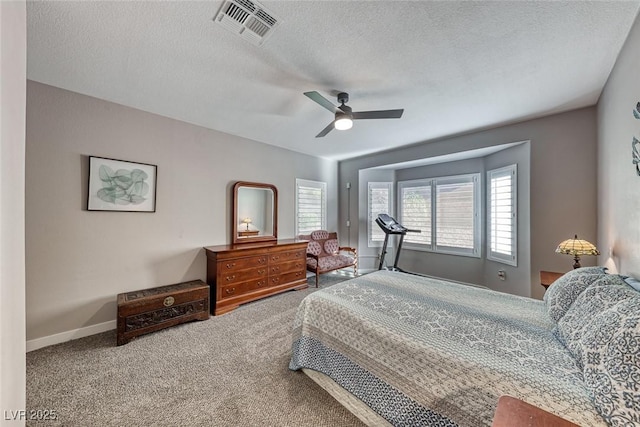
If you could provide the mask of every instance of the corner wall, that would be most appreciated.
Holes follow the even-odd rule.
[[[484,279],[484,285],[492,289],[504,292],[512,292],[514,287],[519,290],[518,294],[528,296],[531,267],[531,201],[530,142],[526,142],[485,157],[485,172],[484,176],[485,182],[485,193],[487,189],[487,171],[513,164],[517,164],[517,186],[516,190],[517,200],[516,212],[517,216],[517,267],[486,259],[486,254],[488,250],[486,241],[483,249],[485,254]],[[499,269],[506,273],[506,280],[501,280],[498,276]],[[540,286],[537,282],[531,284],[533,290]],[[484,213],[487,215],[487,208]]]
[[[393,182],[392,191],[392,199],[395,199],[396,195],[394,170],[361,170],[359,174],[359,189],[358,194],[362,195],[359,200],[357,214],[351,221],[352,227],[358,228],[358,233],[359,239],[356,247],[358,251],[358,270],[364,273],[378,269],[382,250],[383,242],[375,242],[369,247],[368,234],[369,225],[368,214],[368,182]],[[397,242],[396,236],[390,235],[388,244],[384,261],[384,266],[392,266],[394,262],[395,252],[394,248]],[[390,216],[395,216],[395,212],[387,212]],[[395,207],[395,202],[391,204]],[[379,227],[376,223],[374,226]]]
[[[24,209],[25,133],[26,69],[26,7],[24,1],[2,2],[0,4],[0,73],[2,77],[0,84],[0,267],[0,353],[0,408],[3,424],[24,425],[24,419],[17,416],[26,406],[25,389],[26,385],[25,372],[26,367],[25,350],[25,228]]]
[[[632,161],[632,141],[634,137],[640,140],[640,120],[633,117],[633,111],[640,100],[640,80],[638,71],[640,67],[640,17],[637,17],[597,105],[598,137],[598,247],[601,253],[600,262],[616,272],[640,278],[640,175]],[[640,154],[640,143],[637,147]]]
[[[294,238],[294,191],[296,178],[327,182],[328,227],[337,229],[337,163],[222,133],[35,82],[29,81],[27,86],[26,201],[26,261],[27,339],[32,340],[59,334],[58,341],[115,328],[116,295],[122,292],[198,279],[206,280],[206,264],[203,246],[230,243],[232,184],[237,181],[265,182],[278,188],[278,238]],[[156,213],[138,213],[87,211],[88,156],[97,156],[158,165]]]

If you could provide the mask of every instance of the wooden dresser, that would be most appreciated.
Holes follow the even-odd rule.
[[[250,243],[238,245],[225,245],[205,247],[207,259],[207,281],[210,287],[211,312],[216,315],[223,314],[236,308],[241,304],[293,289],[303,289],[308,287],[306,276],[306,255],[307,241],[294,239],[289,239],[266,243]]]

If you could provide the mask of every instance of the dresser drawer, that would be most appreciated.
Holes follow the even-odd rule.
[[[269,283],[268,279],[266,277],[261,279],[244,282],[231,285],[221,286],[219,289],[219,294],[217,297],[218,300],[230,298],[239,296],[243,294],[257,289],[266,288]]]
[[[306,280],[306,271],[302,270],[274,276],[270,276],[268,280],[268,286],[276,286],[291,282],[292,282],[304,279]]]
[[[302,259],[302,260],[306,259],[306,249],[299,249],[301,250],[282,251],[274,252],[269,255],[269,262],[270,264],[286,262],[294,260]]]
[[[219,271],[217,281],[219,286],[223,286],[236,283],[243,282],[253,279],[267,278],[268,272],[268,266],[263,266],[265,267],[261,267],[243,270]]]
[[[291,272],[304,270],[306,265],[306,261],[302,259],[298,260],[284,262],[277,264],[269,266],[269,276],[272,276]]]
[[[259,267],[267,265],[267,259],[268,259],[266,255],[260,255],[262,256],[257,256],[224,260],[218,261],[217,266],[219,274],[224,274],[224,272],[241,270]]]

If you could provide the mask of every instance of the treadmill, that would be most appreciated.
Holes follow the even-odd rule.
[[[386,214],[379,214],[375,221],[378,224],[385,234],[385,238],[382,249],[378,271],[382,269],[387,250],[388,241],[390,235],[399,235],[400,237],[397,250],[396,252],[394,264],[391,270],[394,271],[398,271],[412,274],[416,274],[401,269],[397,266],[404,238],[407,232],[414,232],[419,233],[422,231],[409,229],[401,225],[393,218]]]

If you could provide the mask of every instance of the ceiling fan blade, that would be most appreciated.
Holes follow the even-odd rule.
[[[309,98],[323,107],[335,114],[339,110],[335,105],[325,98],[322,95],[315,91],[303,93]]]
[[[329,133],[330,131],[334,129],[334,122],[336,121],[332,121],[329,125],[322,130],[317,136],[316,134],[316,138],[323,137]]]
[[[353,112],[353,120],[364,119],[382,119],[397,118],[401,118],[404,110],[402,109],[398,109],[396,110],[389,110],[371,111],[357,112]]]

